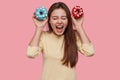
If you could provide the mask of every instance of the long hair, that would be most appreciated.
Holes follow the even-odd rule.
[[[78,56],[77,47],[76,41],[75,32],[72,27],[72,20],[70,11],[66,4],[65,4],[62,2],[56,2],[58,3],[54,3],[49,9],[48,14],[48,23],[49,31],[52,31],[52,28],[49,22],[50,20],[51,13],[56,9],[57,9],[61,8],[65,10],[67,16],[68,22],[68,24],[64,32],[64,55],[61,61],[63,62],[63,65],[70,66],[71,68],[75,67],[76,64],[78,60]]]

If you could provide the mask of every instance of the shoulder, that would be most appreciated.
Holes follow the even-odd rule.
[[[51,33],[48,31],[42,31],[41,34],[41,36],[49,35]]]
[[[51,33],[48,31],[42,31],[41,34],[41,38],[50,37]]]

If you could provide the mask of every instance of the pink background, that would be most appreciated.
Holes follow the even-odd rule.
[[[86,31],[94,46],[95,50],[95,55],[92,57],[86,57],[80,54],[79,57],[79,62],[78,62],[76,71],[77,73],[77,80],[120,80],[120,37],[117,35],[120,34],[120,21],[120,11],[119,6],[120,8],[119,0],[67,0],[69,1],[61,0],[1,0],[0,3],[0,80],[40,80],[42,59],[41,61],[42,56],[40,55],[34,59],[30,59],[26,57],[26,51],[27,45],[31,38],[34,32],[35,28],[35,27],[32,20],[32,16],[35,9],[41,5],[46,6],[48,9],[52,3],[56,1],[63,1],[69,6],[70,10],[73,6],[77,5],[81,5],[83,7],[85,15],[84,25],[85,31]]]

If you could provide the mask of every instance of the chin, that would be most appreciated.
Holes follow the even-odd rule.
[[[58,33],[59,32],[55,32],[56,35],[60,36],[64,34],[64,32]]]
[[[63,33],[57,33],[58,37],[59,36],[63,35]]]

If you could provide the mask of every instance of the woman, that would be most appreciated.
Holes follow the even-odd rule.
[[[27,53],[28,57],[32,57],[33,58],[39,54],[41,51],[43,54],[43,67],[42,76],[41,80],[76,80],[75,67],[77,63],[78,59],[78,51],[79,51],[86,56],[91,56],[94,54],[94,50],[92,45],[85,32],[83,29],[82,25],[83,23],[83,16],[79,19],[74,19],[70,12],[68,7],[67,6],[67,5],[62,2],[56,2],[58,3],[54,3],[50,8],[48,12],[48,16],[46,20],[42,21],[38,21],[35,17],[34,15],[33,20],[36,26],[36,30],[31,41],[30,42],[28,46]],[[47,31],[43,31],[43,29],[46,24],[48,24],[49,30]],[[76,30],[73,30],[73,24]]]

